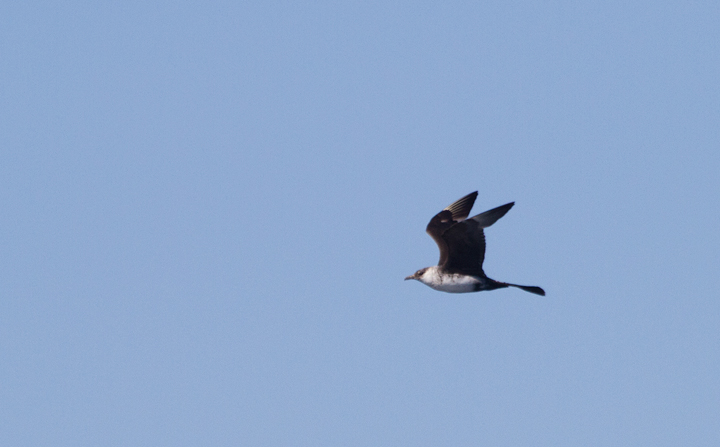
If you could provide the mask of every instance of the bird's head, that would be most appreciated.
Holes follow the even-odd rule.
[[[412,280],[410,279],[418,280],[420,281],[423,276],[428,269],[429,268],[424,268],[419,270],[413,274],[405,278],[405,280]]]

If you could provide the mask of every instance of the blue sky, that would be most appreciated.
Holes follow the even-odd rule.
[[[720,298],[716,289],[720,256],[720,149],[720,6],[713,2],[553,2],[122,2],[5,2],[0,12],[0,445],[146,446],[589,445],[718,445],[720,441]],[[513,289],[461,295],[444,294],[402,278],[437,261],[437,248],[423,230],[429,219],[442,208],[473,190],[480,191],[473,214],[515,200],[516,206],[487,232],[486,273],[497,280],[543,286],[546,298]]]

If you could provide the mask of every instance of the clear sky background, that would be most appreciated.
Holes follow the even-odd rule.
[[[720,236],[720,4],[714,1],[624,2],[125,2],[2,2],[0,13],[0,444],[7,446],[437,446],[720,445]],[[487,232],[486,273],[497,280],[543,286],[546,298],[513,289],[462,295],[445,294],[402,278],[437,261],[437,247],[423,229],[433,214],[473,190],[480,190],[473,215],[513,200],[517,205]]]

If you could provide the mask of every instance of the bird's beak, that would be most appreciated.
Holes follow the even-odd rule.
[[[415,275],[413,275],[415,274],[411,275],[405,278],[405,280],[415,279]]]

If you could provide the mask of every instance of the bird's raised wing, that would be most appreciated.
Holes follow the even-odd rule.
[[[506,214],[513,207],[514,201],[452,225],[443,232],[441,237],[447,250],[445,261],[439,264],[443,269],[451,272],[472,275],[484,275],[482,268],[486,247],[483,229],[489,227]],[[441,250],[441,261],[442,259],[442,248]]]
[[[454,225],[466,219],[479,192],[475,191],[454,202],[432,218],[426,228],[426,232],[433,238],[438,246],[440,253],[440,259],[437,265],[442,265],[447,261],[448,255],[448,247],[447,243],[443,237],[443,233]]]

